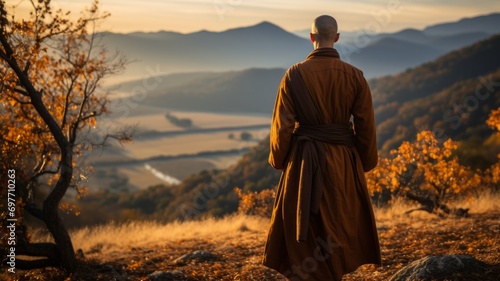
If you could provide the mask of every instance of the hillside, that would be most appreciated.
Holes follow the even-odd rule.
[[[241,71],[219,72],[205,72],[174,74],[154,78],[160,82],[148,92],[143,104],[147,105],[175,110],[181,110],[212,112],[230,112],[271,113],[276,95],[277,88],[285,70],[280,68],[265,69],[259,68],[254,68]],[[143,80],[136,80],[116,85],[120,91],[134,93],[135,88],[142,85]]]
[[[431,60],[439,56],[443,51],[432,44],[426,44],[426,42],[413,42],[400,38],[391,36],[373,40],[373,42],[358,52],[350,56],[350,63],[361,69],[368,78],[373,77],[377,77],[398,72],[402,70]]]
[[[122,223],[109,223],[95,227],[85,227],[70,232],[76,249],[80,249],[81,253],[78,258],[81,263],[80,268],[71,280],[90,281],[128,280],[133,281],[160,280],[196,281],[215,280],[264,281],[281,280],[282,276],[261,265],[261,256],[263,252],[269,223],[268,218],[248,216],[242,214],[224,218],[165,224],[148,221]],[[471,217],[459,219],[450,218],[440,219],[420,213],[409,216],[404,214],[406,206],[399,205],[390,209],[375,209],[382,254],[383,267],[364,266],[344,277],[342,281],[357,281],[361,280],[386,281],[399,270],[413,261],[432,255],[469,255],[492,266],[482,272],[475,272],[467,269],[446,280],[463,281],[477,280],[486,281],[496,281],[500,271],[499,242],[499,198],[484,196],[482,200],[467,204],[471,209]],[[18,271],[15,275],[0,273],[1,280],[18,281],[59,281],[68,280],[57,271],[51,268],[42,270]],[[202,250],[209,259],[188,259],[185,255]],[[43,241],[47,239],[45,234],[37,232],[32,239]],[[154,274],[163,275],[161,279],[153,279]]]
[[[462,49],[450,53],[436,60],[400,74],[376,79],[370,81],[376,112],[377,129],[379,145],[385,151],[394,148],[403,140],[407,140],[419,130],[426,129],[434,130],[439,138],[451,137],[456,140],[465,140],[474,136],[485,139],[491,134],[491,130],[486,127],[485,122],[490,111],[500,106],[499,84],[500,78],[500,55],[497,51],[500,47],[500,36],[497,35]]]

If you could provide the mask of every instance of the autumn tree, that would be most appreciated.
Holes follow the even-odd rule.
[[[101,133],[96,126],[98,117],[108,112],[106,94],[99,86],[104,78],[123,69],[125,61],[118,56],[106,56],[106,51],[99,43],[98,37],[94,31],[96,23],[109,15],[98,11],[98,1],[94,1],[78,20],[70,20],[69,14],[60,10],[54,11],[49,0],[30,1],[32,10],[28,19],[19,19],[14,12],[9,14],[11,7],[6,7],[5,1],[0,1],[0,158],[0,172],[2,204],[7,202],[7,176],[14,174],[15,188],[12,193],[15,197],[15,213],[2,212],[4,225],[7,219],[17,217],[15,255],[36,257],[36,259],[16,260],[16,269],[28,269],[52,266],[62,268],[67,274],[75,271],[77,263],[71,239],[59,215],[61,201],[70,188],[79,193],[83,192],[78,180],[85,177],[88,170],[82,168],[80,160],[85,151],[102,144],[111,137],[120,140],[127,140],[131,136],[124,131],[113,133],[109,132]],[[34,243],[29,241],[28,230],[22,219],[28,213],[43,222],[53,237],[53,243]],[[2,258],[6,257],[6,253],[2,251]]]
[[[462,209],[453,209],[447,206],[455,198],[468,194],[481,183],[481,178],[479,173],[459,163],[458,158],[452,154],[457,148],[457,143],[450,139],[440,144],[431,131],[421,131],[414,142],[404,141],[397,149],[390,151],[391,157],[381,159],[379,167],[367,174],[367,181],[372,194],[388,189],[394,196],[401,196],[420,203],[421,207],[414,210],[422,210],[443,215],[453,213],[466,216],[467,211]]]

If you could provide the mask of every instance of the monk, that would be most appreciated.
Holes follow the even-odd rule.
[[[375,167],[378,161],[374,116],[371,93],[362,71],[341,60],[338,53],[333,47],[339,36],[336,19],[324,14],[313,21],[310,37],[314,49],[304,61],[294,65],[287,70],[278,89],[271,126],[269,163],[275,168],[282,171],[279,183],[263,260],[263,264],[283,274],[289,280],[340,281],[343,275],[353,271],[363,264],[382,264],[376,225],[364,174]]]

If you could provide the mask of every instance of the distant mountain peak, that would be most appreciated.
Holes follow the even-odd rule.
[[[287,32],[284,29],[277,25],[271,22],[267,21],[263,21],[254,25],[245,27],[232,29],[233,30],[249,29],[260,30],[276,30],[283,31]]]
[[[287,31],[279,26],[275,24],[268,21],[263,21],[254,25],[226,30],[227,31],[220,32],[220,34],[225,34],[229,36],[236,36],[233,38],[237,38],[240,36],[257,36],[261,38],[264,36],[268,36],[273,37],[277,40],[279,38],[283,39],[285,37],[294,37],[295,39],[300,38],[296,35]]]
[[[419,34],[423,32],[422,31],[414,28],[408,28],[404,29],[396,33],[403,34],[401,33],[406,33],[411,34],[411,33],[415,34]]]
[[[479,30],[491,34],[498,34],[498,27],[500,24],[500,13],[490,13],[492,14],[482,15],[471,17],[463,18],[458,21],[454,22],[444,23],[433,25],[427,27],[422,31],[428,35],[442,36],[440,35],[451,35],[461,33],[473,32]]]
[[[263,21],[255,25],[255,27],[278,27],[278,26],[268,21]]]

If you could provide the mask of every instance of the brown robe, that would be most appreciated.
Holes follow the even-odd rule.
[[[380,250],[375,221],[364,174],[377,165],[377,153],[373,106],[369,87],[360,70],[340,60],[337,50],[330,48],[320,48],[313,51],[306,60],[288,69],[281,82],[276,99],[271,128],[269,163],[275,168],[283,171],[280,179],[263,260],[263,264],[280,272],[291,280],[338,281],[347,273],[366,263],[381,264]],[[349,124],[352,115],[355,134]]]

